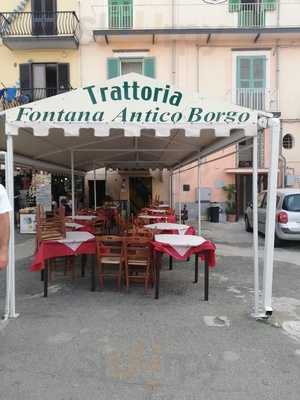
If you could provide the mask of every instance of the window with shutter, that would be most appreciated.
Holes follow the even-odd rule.
[[[229,0],[229,12],[235,12],[239,11],[240,0]]]
[[[241,56],[237,58],[237,88],[265,88],[266,82],[266,56]]]
[[[265,26],[265,15],[266,11],[275,11],[277,4],[277,0],[229,0],[229,12],[238,12],[238,27],[248,27]]]
[[[61,63],[57,64],[57,85],[58,93],[62,93],[67,91],[70,90],[70,83],[69,64],[67,63]]]
[[[20,84],[21,94],[26,96],[31,100],[33,99],[32,80],[32,64],[28,63],[24,64],[20,64],[19,66],[20,80]]]
[[[236,85],[237,91],[236,96],[237,104],[254,109],[265,109],[266,81],[266,56],[241,56],[237,58],[237,68]]]
[[[132,0],[110,0],[108,5],[109,9],[109,28],[118,28],[125,29],[132,28],[133,14]]]
[[[120,59],[116,58],[108,58],[107,61],[107,75],[108,79],[110,79],[119,76],[121,71],[120,64]]]
[[[144,60],[144,72],[143,70],[144,75],[153,78],[155,78],[155,58],[153,57],[145,57]]]
[[[142,58],[107,58],[107,75],[109,79],[122,75],[127,74],[132,72],[154,78],[155,76],[155,57],[146,57]]]
[[[120,60],[121,64],[121,75],[127,74],[132,72],[140,74],[143,74],[143,59],[140,59],[130,58],[128,59],[122,59]]]

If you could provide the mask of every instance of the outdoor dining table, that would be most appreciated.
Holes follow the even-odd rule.
[[[209,267],[215,267],[216,264],[215,253],[216,246],[210,241],[200,236],[192,235],[161,234],[160,234],[155,235],[153,243],[155,274],[155,299],[159,299],[160,271],[160,258],[164,253],[178,260],[187,260],[191,255],[195,254],[195,278],[194,283],[198,282],[199,261],[199,257],[205,262],[204,279],[204,300],[208,302],[209,292]]]
[[[43,271],[44,289],[44,297],[47,297],[48,293],[48,286],[49,260],[61,257],[94,254],[96,253],[96,243],[95,236],[88,232],[81,232],[71,231],[66,233],[66,238],[57,240],[47,240],[42,242],[35,255],[31,267],[31,271]],[[91,287],[92,291],[95,290],[95,264],[92,262]]]
[[[66,222],[65,224],[66,228],[68,228],[75,231],[82,230],[80,229],[84,228],[84,225],[73,222]]]
[[[176,216],[174,215],[155,215],[139,214],[138,217],[138,219],[140,219],[148,221],[153,221],[155,222],[160,221],[172,223],[176,223]]]
[[[182,224],[163,222],[159,223],[157,223],[145,225],[145,228],[159,231],[159,233],[169,234],[190,235],[195,235],[196,233],[195,229],[194,227]],[[170,254],[169,257],[169,270],[173,270],[173,258]]]
[[[78,226],[78,228],[74,230],[82,231],[86,231],[89,232],[93,234],[95,230],[93,225],[97,216],[91,215],[77,215],[73,217],[66,217],[66,227],[68,223],[69,224],[76,224],[83,226],[80,228]],[[74,228],[75,225],[73,225]]]
[[[194,227],[188,225],[182,224],[173,223],[165,222],[158,222],[160,223],[156,223],[145,225],[145,228],[153,230],[157,230],[161,232],[178,234],[181,235],[195,235],[196,232]]]
[[[165,214],[169,211],[166,209],[161,209],[149,208],[145,208],[144,211],[149,213],[152,214]]]

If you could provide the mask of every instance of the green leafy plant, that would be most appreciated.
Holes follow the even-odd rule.
[[[236,192],[236,188],[234,184],[230,184],[228,185],[223,187],[223,189],[226,193],[227,197],[226,206],[225,210],[227,215],[235,214],[236,212],[236,203],[235,198]]]

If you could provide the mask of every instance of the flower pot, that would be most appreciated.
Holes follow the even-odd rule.
[[[234,214],[227,214],[227,221],[233,223],[231,222],[236,222],[236,215]]]

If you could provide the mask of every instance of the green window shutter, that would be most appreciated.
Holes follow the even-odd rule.
[[[276,9],[277,1],[278,0],[264,0],[263,2],[264,10],[267,11],[274,11]]]
[[[110,79],[116,77],[120,75],[120,60],[117,58],[108,58],[107,61],[107,75],[108,79]]]
[[[237,78],[236,87],[239,89],[254,89],[256,88],[261,89],[266,87],[266,56],[241,56],[237,58]]]
[[[153,78],[155,78],[155,58],[153,57],[147,57],[145,58],[144,59],[144,75]]]
[[[229,0],[229,12],[235,12],[239,11],[240,0]]]

